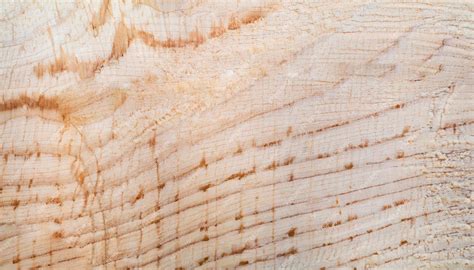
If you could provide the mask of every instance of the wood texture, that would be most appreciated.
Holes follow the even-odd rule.
[[[437,1],[276,1],[106,0],[102,1],[14,2],[2,1],[0,23],[0,111],[1,139],[0,178],[0,269],[56,268],[63,269],[117,268],[162,269],[473,269],[472,196],[474,172],[473,2],[466,0]]]

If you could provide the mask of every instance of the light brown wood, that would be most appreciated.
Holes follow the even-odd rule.
[[[154,269],[418,269],[469,269],[473,267],[472,196],[474,171],[473,2],[465,0],[437,1],[276,1],[106,0],[102,1],[2,2],[0,10],[0,91],[1,156],[0,161],[0,268],[5,269],[54,268],[58,269],[123,268]]]

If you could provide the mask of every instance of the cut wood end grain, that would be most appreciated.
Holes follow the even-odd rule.
[[[465,234],[473,215],[468,212],[470,168],[472,120],[470,101],[473,97],[469,52],[473,50],[467,1],[449,1],[443,5],[429,1],[399,4],[355,2],[339,4],[329,1],[230,1],[158,1],[136,0],[132,3],[106,0],[88,5],[39,5],[41,15],[28,5],[19,9],[6,1],[0,8],[6,16],[2,45],[3,94],[0,100],[1,147],[0,206],[2,214],[0,236],[0,268],[155,268],[162,269],[225,268],[264,268],[269,265],[284,268],[321,269],[344,268],[459,268],[469,261],[469,237],[454,237]],[[426,14],[438,20],[433,25]]]

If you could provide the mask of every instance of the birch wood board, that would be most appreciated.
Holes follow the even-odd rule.
[[[0,146],[0,268],[5,269],[328,269],[474,269],[473,211],[474,147],[474,2],[466,0],[398,1],[181,0],[59,1],[2,1],[0,11]]]

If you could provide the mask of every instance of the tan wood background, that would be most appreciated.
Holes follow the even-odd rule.
[[[1,1],[0,25],[0,269],[52,268],[57,269],[237,269],[472,269],[474,265],[473,225],[474,131],[474,2],[467,0],[428,1],[230,0],[200,0]]]

